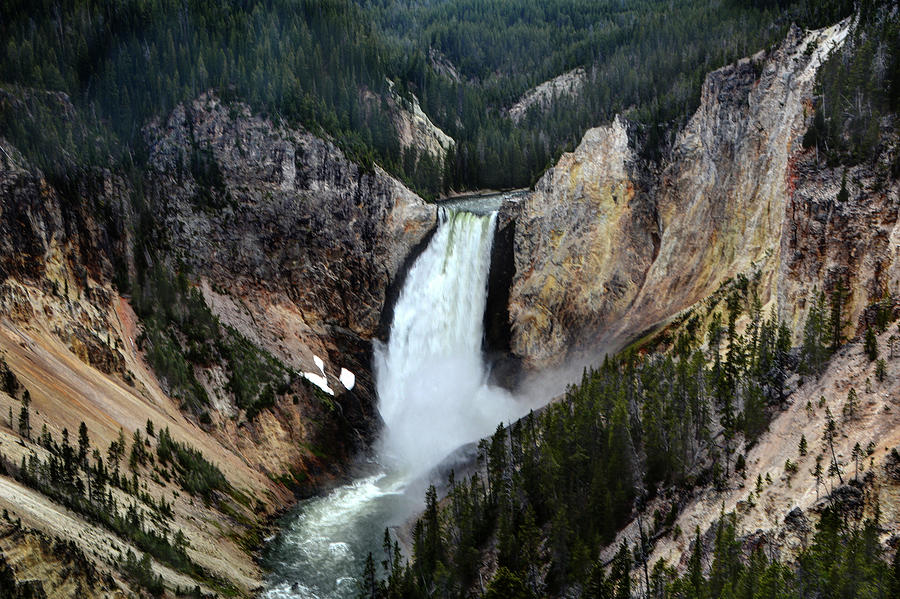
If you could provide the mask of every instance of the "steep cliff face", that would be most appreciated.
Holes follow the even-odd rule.
[[[403,261],[435,225],[435,210],[377,167],[370,173],[344,157],[332,144],[304,132],[288,129],[252,114],[245,105],[224,106],[214,95],[204,95],[191,104],[177,107],[166,121],[150,124],[145,132],[151,151],[147,186],[173,258],[187,264],[201,285],[206,300],[221,319],[292,368],[317,374],[316,356],[324,360],[324,373],[332,389],[345,389],[338,376],[343,368],[357,375],[353,392],[374,420],[374,389],[370,376],[369,339],[376,335],[391,283],[401,274]]]
[[[67,434],[73,443],[81,422],[112,476],[107,450],[125,431],[123,482],[106,484],[121,513],[134,502],[144,530],[185,533],[191,567],[155,558],[150,564],[168,586],[249,595],[264,576],[254,559],[268,516],[290,504],[296,487],[311,492],[338,477],[377,425],[370,369],[370,339],[377,334],[391,284],[396,286],[408,254],[428,236],[435,223],[435,210],[382,171],[365,172],[328,142],[251,115],[245,106],[224,107],[209,95],[175,110],[169,120],[147,126],[150,160],[141,183],[102,169],[73,171],[66,180],[49,180],[0,138],[0,366],[18,379],[17,389],[0,389],[0,461],[9,477],[0,477],[0,505],[25,525],[72,542],[98,560],[106,587],[137,590],[121,559],[130,550],[139,556],[148,546],[68,508],[18,471],[22,461],[51,459],[42,429],[57,443]],[[136,280],[135,295],[145,280],[135,276],[134,236],[151,234],[140,246],[145,278],[159,260],[185,274],[221,323],[288,365],[288,373],[271,403],[251,419],[236,408],[233,387],[223,363],[203,359],[185,363],[211,398],[205,419],[183,412],[164,377],[148,365],[148,342],[140,337],[149,329],[112,281]],[[174,441],[186,444],[223,471],[226,482],[202,501],[184,486],[184,468],[158,461],[148,421],[157,432],[168,428]],[[323,373],[322,385],[334,391],[334,398],[297,375]],[[27,390],[31,410],[29,435],[19,422]],[[150,457],[129,465],[128,457],[144,444]],[[8,556],[28,548],[20,538],[2,551]],[[172,338],[189,354],[193,343],[175,331]],[[131,214],[141,195],[148,209]]]
[[[897,294],[900,289],[900,227],[897,222],[900,209],[900,179],[891,174],[892,163],[900,153],[900,139],[896,131],[884,130],[881,137],[883,144],[874,165],[862,164],[845,169],[828,167],[810,150],[793,156],[789,172],[791,193],[785,207],[780,246],[781,258],[777,274],[777,301],[783,318],[799,336],[809,310],[813,287],[828,293],[841,282],[848,294],[845,300],[846,325],[843,332],[849,337],[859,334],[867,323],[866,308],[889,294]],[[847,197],[841,197],[842,181]]]
[[[379,168],[370,173],[345,158],[334,145],[306,133],[284,128],[251,113],[245,105],[225,106],[213,95],[205,95],[188,106],[178,106],[166,122],[153,124],[145,130],[151,150],[149,182],[152,186],[153,201],[162,214],[162,227],[180,258],[214,284],[248,298],[258,290],[280,294],[295,304],[309,324],[324,323],[348,329],[362,336],[372,336],[376,330],[387,287],[411,248],[435,225],[435,210]],[[201,188],[212,183],[212,193]]]
[[[62,286],[61,268],[68,267],[82,282],[89,277],[96,281],[115,278],[117,264],[127,268],[131,262],[132,246],[130,232],[131,219],[128,184],[118,175],[102,169],[89,170],[58,188],[48,184],[40,174],[31,170],[15,148],[0,138],[0,195],[3,211],[0,221],[0,281],[12,278],[28,278],[36,281],[46,277]]]
[[[449,153],[456,148],[456,142],[432,121],[422,109],[417,97],[411,93],[405,96],[398,93],[393,83],[388,81],[389,91],[384,95],[377,94],[367,89],[362,91],[360,96],[368,112],[374,114],[380,111],[385,111],[393,127],[397,142],[403,151],[413,151],[420,158],[427,154],[434,165],[441,166]]]
[[[215,315],[293,370],[323,376],[325,385],[340,396],[341,410],[361,436],[369,435],[376,427],[375,394],[371,373],[370,339],[384,332],[382,315],[389,310],[390,289],[397,287],[406,259],[425,240],[435,225],[436,210],[376,166],[370,173],[348,159],[330,143],[309,134],[281,126],[252,113],[244,104],[225,105],[210,93],[175,109],[165,122],[151,123],[144,131],[151,152],[145,186],[158,219],[157,229],[165,234],[163,255],[186,265]],[[198,377],[217,407],[213,416],[223,441],[262,469],[277,474],[309,461],[308,445],[329,418],[314,411],[292,409],[290,405],[260,415],[251,425],[240,424],[237,408],[219,369],[203,368]],[[329,453],[346,443],[348,432],[335,431],[316,442],[329,444]],[[321,423],[311,427],[306,421],[311,418]]]
[[[659,243],[654,209],[623,120],[617,118],[611,126],[589,130],[575,152],[563,155],[558,164],[545,174],[521,206],[515,229],[515,276],[510,298],[510,316],[512,323],[512,352],[526,358],[528,366],[546,365],[562,359],[570,347],[586,341],[594,333],[608,328],[625,313],[642,285]]]
[[[822,191],[810,169],[811,182],[798,183],[806,156],[799,142],[812,116],[811,100],[817,70],[829,52],[843,42],[849,26],[847,22],[805,35],[793,27],[783,44],[767,55],[762,53],[711,73],[704,82],[700,107],[676,140],[673,150],[658,168],[635,160],[636,141],[621,121],[587,132],[581,146],[545,175],[526,204],[516,234],[517,272],[512,294],[513,350],[535,368],[563,361],[570,346],[611,352],[644,330],[655,326],[714,292],[723,282],[740,273],[761,277],[765,303],[778,297],[786,305],[820,274],[802,251],[804,234],[783,240],[783,231],[803,230],[822,239],[823,227],[803,223],[810,201],[802,198]],[[865,215],[879,209],[863,200],[844,208],[856,225],[827,219],[830,227],[869,228]],[[838,249],[845,236],[831,240],[831,254],[850,256],[853,234],[848,230],[846,250]],[[868,270],[885,272],[888,250],[879,250],[882,257]],[[881,199],[889,205],[896,194],[883,188]],[[889,242],[861,242],[866,248],[887,246]],[[894,221],[890,208],[882,218],[886,227]],[[863,273],[858,276],[871,280],[876,275]],[[886,228],[879,237],[890,237]]]
[[[508,111],[509,117],[517,124],[526,116],[529,110],[533,107],[540,111],[546,110],[555,99],[562,97],[577,97],[584,86],[587,76],[585,70],[579,67],[542,83],[525,93]]]
[[[15,148],[0,139],[0,265],[0,359],[17,384],[10,386],[8,373],[0,396],[0,412],[11,415],[0,422],[0,440],[4,477],[0,477],[0,505],[11,519],[71,545],[64,555],[51,548],[50,540],[36,542],[33,534],[3,534],[2,552],[15,565],[18,581],[34,577],[63,589],[81,584],[85,596],[135,587],[116,565],[124,553],[147,551],[147,546],[105,527],[73,503],[66,507],[24,480],[29,475],[19,467],[28,460],[48,461],[54,443],[73,442],[83,422],[90,446],[107,466],[109,502],[101,515],[137,502],[144,530],[182,530],[190,544],[190,559],[214,579],[242,594],[258,585],[263,575],[245,546],[266,515],[290,500],[288,491],[184,417],[175,401],[166,395],[138,349],[139,324],[129,306],[110,283],[118,268],[128,268],[130,251],[130,187],[123,179],[105,171],[80,172],[66,183],[53,185],[25,162]],[[232,488],[260,499],[253,511],[219,496],[212,503],[197,502],[173,479],[163,477],[148,464],[122,469],[122,480],[140,480],[141,500],[122,483],[111,485],[113,466],[106,451],[122,432],[131,440],[133,431],[143,431],[150,421],[158,431],[167,428],[175,441],[187,443],[223,469]],[[151,565],[171,587],[193,588],[198,581],[160,561]],[[92,578],[73,577],[67,583],[66,560],[94,559]],[[153,526],[143,520],[163,499],[170,507]],[[229,533],[219,540],[206,526]],[[22,413],[29,413],[29,430],[23,429]],[[85,472],[77,476],[84,492]],[[40,557],[50,551],[55,558]],[[128,442],[123,454],[135,445]]]

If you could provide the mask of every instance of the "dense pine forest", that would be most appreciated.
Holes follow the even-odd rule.
[[[164,0],[134,0],[112,3],[89,0],[9,0],[0,9],[0,33],[5,47],[0,57],[0,124],[8,137],[51,176],[85,164],[133,164],[142,160],[141,126],[150,119],[212,87],[226,97],[248,101],[254,108],[334,139],[363,164],[378,163],[429,197],[449,189],[522,187],[530,184],[562,151],[573,146],[586,129],[623,112],[646,127],[648,157],[656,157],[670,135],[697,105],[701,80],[708,71],[780,41],[792,20],[806,26],[828,25],[849,13],[852,3],[775,0],[704,2],[644,0],[631,2],[454,0],[443,2],[316,0],[248,0],[224,3]],[[445,162],[401,148],[383,103],[395,83],[401,95],[414,94],[433,121],[458,142],[457,150]],[[505,112],[530,87],[580,65],[588,71],[587,83],[578,98],[560,99],[544,114],[534,110],[517,127]],[[67,92],[80,114],[61,114],[53,97],[29,89]],[[437,66],[449,62],[457,76]],[[373,103],[366,91],[383,100]]]

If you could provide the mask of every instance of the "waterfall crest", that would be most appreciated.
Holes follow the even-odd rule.
[[[411,474],[420,474],[461,445],[490,434],[499,423],[517,414],[516,403],[507,391],[488,385],[482,354],[483,322],[496,212],[487,215],[440,209],[438,229],[429,245],[412,267],[396,304],[388,343],[376,345],[374,362],[380,413],[386,425],[381,444],[381,455]]]

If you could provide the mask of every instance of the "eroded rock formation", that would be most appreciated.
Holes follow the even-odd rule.
[[[848,172],[850,199],[836,206],[842,175],[817,163],[814,150],[805,150],[800,142],[813,116],[812,96],[817,70],[829,52],[843,42],[850,23],[806,34],[793,27],[783,44],[768,54],[761,53],[707,75],[699,107],[660,166],[638,159],[640,134],[621,119],[587,132],[578,148],[545,174],[523,206],[516,229],[516,275],[509,304],[513,333],[512,349],[531,369],[556,364],[577,351],[610,352],[710,295],[728,279],[742,273],[762,280],[763,303],[778,308],[797,334],[806,315],[805,301],[815,284],[824,279],[831,285],[840,278],[858,291],[849,304],[849,319],[855,324],[866,305],[896,284],[900,265],[897,260],[898,182],[861,166]]]

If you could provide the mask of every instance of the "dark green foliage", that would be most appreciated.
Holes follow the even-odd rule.
[[[17,467],[0,454],[3,469],[22,483],[42,493],[55,502],[81,515],[89,521],[100,525],[127,540],[140,550],[180,572],[224,588],[219,581],[212,578],[187,555],[185,538],[179,529],[170,540],[171,529],[164,522],[173,518],[171,507],[163,498],[157,500],[140,489],[137,472],[132,473],[132,478],[120,477],[117,463],[125,453],[127,442],[121,431],[118,439],[112,443],[108,455],[110,464],[115,463],[115,470],[111,471],[104,463],[98,450],[91,451],[86,426],[79,434],[78,446],[70,444],[68,431],[64,429],[58,444],[48,432],[42,433],[40,441],[48,453],[47,459],[42,459],[34,452]],[[143,576],[149,572],[149,556],[141,559],[127,560],[123,565],[125,571],[148,590],[157,588],[153,578]],[[214,468],[190,450],[179,446],[171,453],[186,452],[188,456],[185,462],[203,475],[206,480],[215,480],[215,476],[208,473]],[[135,501],[121,507],[109,489],[109,485],[117,486],[150,508],[150,513]],[[82,446],[85,454],[91,453],[91,459],[80,460]],[[222,483],[217,483],[217,488],[222,488]]]
[[[830,347],[831,352],[835,351],[843,344],[843,330],[847,325],[846,318],[844,314],[844,308],[847,302],[850,292],[845,285],[843,280],[839,279],[833,288],[830,299],[829,337],[831,342]]]
[[[875,373],[876,379],[880,382],[884,382],[886,375],[886,363],[884,358],[879,358],[876,364],[876,369]]]
[[[29,392],[26,389],[23,395],[21,409],[20,409],[18,425],[20,435],[28,439],[32,438],[31,437],[30,410],[30,405],[31,401]]]
[[[140,128],[149,119],[213,87],[227,99],[247,100],[255,109],[334,137],[353,158],[370,169],[376,160],[429,197],[447,188],[527,186],[565,149],[576,144],[585,130],[623,112],[644,125],[647,155],[657,157],[674,130],[697,106],[702,78],[710,70],[778,42],[792,19],[810,27],[832,22],[849,12],[850,2],[816,3],[801,0],[745,3],[644,0],[626,3],[602,3],[589,0],[461,0],[415,3],[388,0],[360,3],[343,0],[253,0],[209,3],[198,0],[127,0],[112,4],[95,0],[38,1],[10,0],[0,7],[0,80],[24,87],[68,92],[81,118],[71,119],[54,109],[59,100],[42,92],[16,95],[27,99],[0,101],[0,127],[38,165],[63,172],[73,163],[129,162],[142,154]],[[382,103],[392,83],[402,99],[415,93],[427,114],[460,144],[442,168],[431,156],[402,152],[390,115]],[[578,99],[558,99],[546,114],[533,111],[516,127],[504,111],[529,88],[579,65],[591,72]],[[228,199],[215,192],[220,177],[198,148],[188,166],[204,184],[196,200],[212,209]],[[459,82],[439,73],[428,56],[432,48],[448,59],[462,75]]]
[[[804,327],[804,334],[801,349],[801,356],[800,371],[804,374],[820,375],[826,364],[829,356],[829,329],[825,320],[825,296],[823,292],[816,292],[814,289],[813,296],[809,301],[810,307]]]
[[[209,310],[198,290],[190,288],[184,274],[173,278],[164,267],[158,265],[138,279],[133,286],[133,306],[145,325],[139,342],[146,351],[147,359],[159,377],[167,383],[171,394],[181,399],[183,407],[197,413],[205,407],[209,401],[205,390],[194,375],[193,362],[201,362],[209,357],[208,345],[218,336],[218,321]],[[179,339],[182,335],[185,341],[186,352]]]
[[[826,509],[809,548],[802,551],[794,568],[769,559],[766,548],[757,549],[748,556],[742,553],[740,543],[734,536],[734,514],[727,514],[720,517],[708,575],[704,575],[700,557],[701,547],[699,534],[694,542],[687,571],[683,577],[675,577],[663,567],[655,571],[655,586],[660,589],[658,597],[707,598],[726,599],[776,597],[783,599],[802,599],[852,597],[886,598],[895,596],[890,592],[896,581],[883,557],[878,537],[878,524],[869,520],[863,523],[849,522],[832,509]]]
[[[877,338],[875,332],[872,328],[867,328],[864,337],[864,351],[870,361],[875,361],[878,357],[878,351]]]
[[[496,188],[521,186],[533,181],[562,151],[574,148],[587,128],[606,122],[619,112],[642,124],[645,156],[657,159],[670,141],[674,131],[697,108],[702,80],[709,71],[778,42],[792,19],[807,25],[827,24],[850,12],[851,3],[843,0],[825,10],[808,2],[663,2],[645,1],[615,3],[574,0],[543,2],[532,0],[452,0],[445,2],[408,3],[386,0],[377,4],[383,28],[414,45],[433,47],[456,66],[462,77],[460,84],[438,75],[422,57],[410,57],[404,77],[434,121],[459,142],[452,170],[444,182],[452,187],[469,186]],[[589,73],[578,98],[558,98],[548,110],[532,109],[516,127],[503,113],[529,88],[580,65]]]
[[[219,353],[230,367],[228,387],[234,394],[237,405],[247,411],[247,419],[252,420],[259,411],[274,405],[276,386],[280,387],[286,374],[286,368],[269,354],[262,351],[231,327],[227,327],[217,347]],[[284,393],[284,388],[278,393]]]
[[[171,464],[183,489],[192,494],[199,495],[207,501],[212,501],[215,492],[229,493],[231,487],[218,467],[206,460],[202,453],[186,444],[173,440],[167,428],[158,432],[157,449],[157,456],[161,465]]]
[[[0,356],[0,388],[5,392],[12,397],[16,397],[18,392],[22,387],[13,371],[9,367],[5,360]]]
[[[875,326],[878,333],[882,333],[886,331],[890,323],[896,320],[894,309],[894,299],[893,295],[889,293],[885,293],[881,300],[877,302],[873,306],[875,314],[874,313]]]
[[[882,0],[866,0],[859,3],[859,23],[842,48],[833,53],[820,70],[817,77],[816,115],[804,139],[804,146],[818,148],[832,165],[851,165],[868,161],[878,154],[883,122],[896,123],[896,113],[900,106],[897,100],[900,90],[900,26],[895,3]],[[839,203],[845,201],[848,196],[844,177],[838,199]]]
[[[520,577],[504,567],[501,567],[490,582],[484,596],[484,599],[531,599],[535,596],[527,587]]]
[[[46,91],[0,84],[0,131],[36,166],[52,181],[62,180],[74,170],[89,166],[103,166],[122,160],[123,150],[115,133],[98,119],[92,111],[72,106],[62,94],[53,93],[63,88],[56,86],[48,86]],[[23,82],[7,76],[0,78],[1,82]],[[5,50],[10,51],[10,43]]]
[[[237,405],[246,411],[247,420],[253,420],[259,411],[274,405],[276,392],[282,395],[286,390],[287,369],[271,355],[256,346],[232,327],[222,325],[206,304],[201,293],[190,286],[184,273],[173,276],[163,266],[156,266],[134,285],[133,305],[145,324],[141,342],[147,353],[147,359],[159,376],[166,381],[172,394],[181,399],[184,408],[196,414],[202,414],[209,403],[207,393],[195,376],[194,368],[221,364],[228,375],[228,388],[234,395]]]
[[[129,580],[154,597],[160,597],[164,594],[165,588],[161,576],[154,573],[151,566],[151,560],[149,555],[144,553],[139,560],[129,548],[122,567]]]

